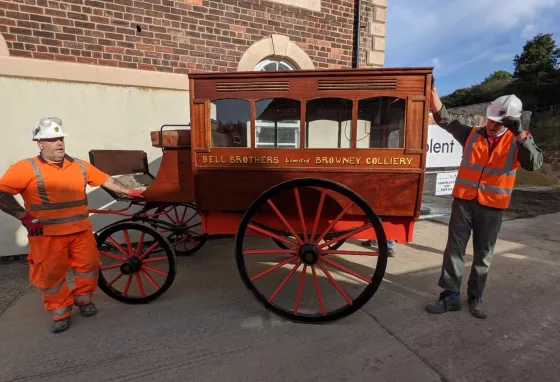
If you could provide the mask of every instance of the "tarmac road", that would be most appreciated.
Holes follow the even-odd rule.
[[[487,286],[486,301],[490,317],[485,320],[474,319],[469,313],[465,302],[463,311],[434,316],[425,313],[424,305],[438,296],[437,280],[448,227],[435,222],[418,222],[413,244],[397,246],[397,257],[390,258],[384,281],[373,299],[362,309],[348,318],[326,325],[295,324],[269,314],[244,288],[238,276],[232,252],[233,240],[228,238],[210,242],[193,258],[179,258],[179,272],[174,285],[163,297],[148,305],[127,305],[117,302],[98,292],[95,300],[101,312],[95,317],[84,318],[75,313],[72,327],[66,332],[56,335],[50,333],[49,317],[43,312],[40,294],[34,289],[15,300],[0,316],[0,381],[123,381],[127,380],[232,381],[460,381],[487,380],[491,381],[558,380],[560,368],[560,300],[556,298],[560,289],[560,213],[504,222]],[[473,260],[469,244],[467,265]],[[470,269],[466,266],[464,286]],[[342,249],[355,245],[348,242]]]

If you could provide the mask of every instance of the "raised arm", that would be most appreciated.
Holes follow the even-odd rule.
[[[522,168],[529,171],[535,171],[542,167],[543,163],[543,156],[542,151],[536,144],[532,135],[523,129],[519,118],[505,117],[507,118],[503,118],[502,123],[516,136],[518,143],[518,159]]]
[[[433,116],[435,121],[439,126],[447,131],[463,146],[464,146],[469,135],[472,129],[472,126],[464,125],[455,119],[452,119],[439,97],[436,89],[434,85],[431,93],[430,104]]]

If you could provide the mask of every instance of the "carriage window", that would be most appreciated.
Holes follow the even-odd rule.
[[[255,124],[255,140],[257,148],[299,148],[300,136],[300,101],[283,98],[273,98],[257,101],[255,104],[255,115],[256,119]]]
[[[356,148],[404,148],[404,135],[406,100],[393,97],[377,97],[361,100],[358,104],[357,139]]]
[[[211,127],[212,147],[250,147],[250,123],[251,119],[250,106],[250,102],[245,100],[235,99],[214,100],[211,104]]]
[[[341,98],[321,98],[307,101],[306,108],[306,148],[351,148],[352,116],[352,101]]]

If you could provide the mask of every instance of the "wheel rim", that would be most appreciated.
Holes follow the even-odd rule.
[[[205,243],[207,239],[207,234],[203,233],[201,218],[195,206],[188,203],[182,203],[156,208],[154,218],[163,224],[153,222],[151,225],[159,231],[169,242],[177,255],[189,255],[199,250]],[[146,214],[152,213],[149,209]]]
[[[337,183],[321,179],[298,179],[283,183],[271,188],[253,202],[242,219],[236,239],[236,260],[242,280],[257,300],[269,310],[281,316],[300,322],[323,322],[338,319],[353,313],[362,306],[374,295],[382,280],[387,263],[387,244],[381,222],[369,205],[360,197],[348,188]],[[374,232],[379,244],[377,253],[352,244],[343,250],[335,248],[342,241],[366,231],[370,236]],[[274,242],[280,242],[285,248],[276,248]],[[339,227],[344,227],[343,234]]]
[[[174,279],[176,270],[173,250],[161,235],[152,228],[135,223],[122,223],[108,228],[97,236],[97,246],[99,254],[100,264],[99,286],[105,293],[118,300],[128,302],[141,302],[148,301],[160,295],[169,288]]]

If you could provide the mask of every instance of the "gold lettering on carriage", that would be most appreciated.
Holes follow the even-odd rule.
[[[361,157],[316,157],[316,164],[340,164],[359,165],[362,159]]]
[[[366,159],[366,164],[369,165],[406,165],[410,166],[412,164],[413,158],[397,157],[369,157],[367,158]]]

